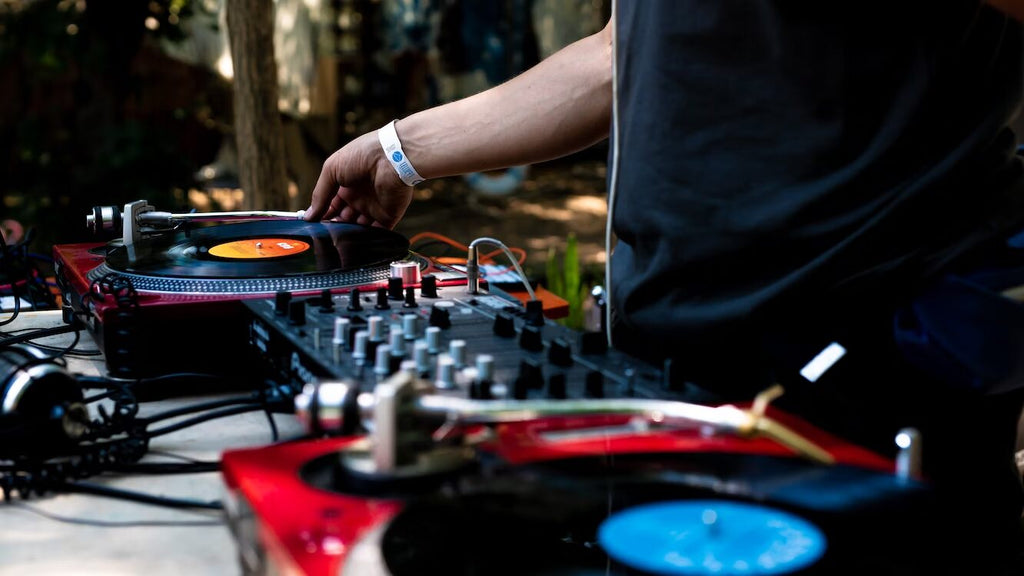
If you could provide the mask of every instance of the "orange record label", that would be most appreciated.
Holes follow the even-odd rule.
[[[293,239],[271,238],[231,241],[213,246],[208,250],[211,255],[223,258],[242,259],[254,259],[275,258],[302,253],[309,249],[310,245],[305,242]]]

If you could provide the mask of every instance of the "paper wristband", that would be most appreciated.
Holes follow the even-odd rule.
[[[378,130],[378,139],[386,157],[401,179],[407,186],[413,186],[425,180],[415,169],[409,161],[402,149],[395,127],[396,119]]]

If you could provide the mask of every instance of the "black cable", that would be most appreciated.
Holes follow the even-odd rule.
[[[21,307],[21,300],[17,292],[12,290],[14,301],[14,309],[12,315],[7,319],[0,322],[0,327],[11,323],[19,316]]]
[[[113,498],[173,508],[223,510],[223,504],[219,501],[206,501],[160,496],[85,482],[68,482],[55,487],[65,491]]]
[[[178,431],[204,422],[216,419],[263,409],[263,406],[259,404],[251,404],[249,405],[237,406],[216,411],[158,429],[146,432],[146,438],[152,438]]]
[[[22,502],[14,502],[7,505],[23,509],[47,519],[62,523],[103,528],[142,527],[188,527],[223,526],[224,522],[220,520],[188,520],[172,521],[150,520],[128,521],[124,522],[96,520],[69,517],[51,513]]]
[[[136,419],[140,423],[146,425],[168,419],[213,409],[233,406],[246,405],[251,406],[258,401],[250,396],[243,396],[210,401],[168,410],[147,417]]]
[[[153,475],[172,475],[195,474],[214,472],[219,472],[221,468],[220,462],[138,462],[140,463],[116,465],[107,468],[111,472]]]
[[[192,463],[211,463],[211,461],[200,460],[187,456],[163,450],[155,449],[151,449],[148,453],[155,455]]]
[[[279,431],[269,406],[264,405],[264,410],[263,411],[267,418],[269,425],[271,429],[272,437],[272,442],[278,442],[279,438]]]
[[[60,326],[49,328],[38,329],[32,332],[8,337],[0,341],[0,347],[4,347],[19,343],[41,338],[63,334],[79,330],[75,327],[70,325]]]

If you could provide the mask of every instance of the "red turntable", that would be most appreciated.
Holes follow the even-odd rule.
[[[751,407],[711,406],[638,398],[562,400],[475,400],[442,395],[408,373],[400,373],[366,393],[340,383],[310,385],[297,399],[298,413],[313,429],[355,431],[351,435],[228,452],[223,456],[223,472],[230,494],[228,512],[245,574],[366,575],[457,574],[917,574],[930,570],[920,544],[933,528],[929,491],[903,467],[836,438],[756,401]]]
[[[388,230],[338,223],[307,223],[294,213],[270,212],[236,212],[177,214],[156,211],[143,200],[126,205],[122,213],[112,207],[97,207],[87,221],[96,230],[120,230],[121,238],[112,242],[59,245],[54,248],[56,275],[64,298],[68,322],[74,317],[85,322],[104,354],[110,376],[132,378],[190,371],[219,374],[244,379],[248,346],[247,325],[242,301],[282,292],[324,298],[356,288],[373,289],[385,286],[396,273],[404,276],[407,284],[419,286],[421,276],[440,286],[465,283],[464,274],[410,252],[407,238]]]

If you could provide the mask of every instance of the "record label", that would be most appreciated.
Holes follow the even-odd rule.
[[[276,238],[256,238],[226,242],[209,247],[209,253],[217,257],[231,259],[257,259],[278,258],[303,253],[311,247],[308,243],[296,239]]]

